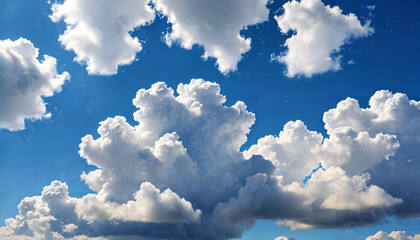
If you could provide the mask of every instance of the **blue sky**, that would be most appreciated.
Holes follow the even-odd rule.
[[[4,219],[13,218],[18,214],[17,206],[24,197],[39,196],[43,188],[55,180],[67,183],[71,198],[81,198],[89,193],[94,193],[80,177],[81,173],[96,170],[95,166],[89,165],[79,154],[81,138],[90,133],[95,140],[101,136],[97,133],[98,123],[109,117],[124,116],[129,124],[134,126],[138,124],[133,118],[133,113],[138,110],[131,102],[140,88],[149,89],[153,83],[162,81],[175,90],[180,83],[188,84],[193,77],[220,84],[220,93],[226,97],[225,106],[232,106],[238,101],[243,101],[256,118],[246,141],[241,147],[241,151],[247,150],[265,135],[278,135],[288,121],[302,120],[309,130],[321,133],[325,139],[329,136],[323,122],[323,114],[348,97],[357,99],[362,108],[369,108],[369,99],[379,90],[405,93],[410,100],[420,101],[419,46],[420,29],[416,25],[419,21],[420,4],[415,2],[405,3],[389,0],[322,1],[326,5],[339,6],[345,14],[354,13],[363,25],[369,21],[375,32],[367,36],[353,39],[340,47],[339,53],[332,53],[341,55],[341,69],[337,71],[332,70],[307,76],[286,77],[287,63],[271,61],[271,54],[279,55],[288,50],[284,42],[295,33],[281,33],[274,17],[283,14],[282,6],[286,1],[274,1],[268,5],[269,13],[268,20],[240,31],[243,37],[251,39],[250,50],[244,53],[235,70],[224,74],[218,69],[215,58],[203,59],[204,48],[196,43],[191,50],[183,48],[176,41],[170,48],[163,40],[163,33],[171,27],[165,15],[155,18],[153,23],[136,29],[131,35],[139,38],[144,48],[134,55],[137,60],[127,65],[118,67],[118,73],[106,76],[88,73],[85,65],[74,62],[75,52],[67,49],[57,40],[67,27],[63,21],[53,22],[48,16],[52,14],[51,5],[45,1],[14,0],[2,0],[0,12],[0,39],[16,40],[20,38],[28,39],[39,50],[40,56],[45,54],[57,58],[57,73],[68,72],[72,77],[62,85],[62,91],[44,99],[47,112],[52,113],[51,118],[32,121],[25,119],[25,129],[17,131],[0,129],[0,218],[4,227]],[[329,229],[291,231],[288,227],[275,225],[275,221],[256,218],[257,222],[253,227],[245,230],[241,239],[274,239],[279,236],[293,237],[298,240],[313,239],[365,239],[381,230],[389,233],[393,231],[406,231],[409,236],[420,233],[419,206],[409,215],[398,217],[391,213],[378,222],[361,224],[352,228],[333,227]],[[372,178],[372,182],[388,192],[400,186],[385,183],[383,179]],[[415,169],[408,173],[407,185],[416,182],[417,177],[409,175],[419,171]],[[413,139],[408,145],[415,149],[420,145]],[[413,150],[413,162],[420,161],[420,156]],[[413,132],[419,132],[418,124],[406,123],[413,125]],[[378,175],[379,168],[370,172],[374,177]],[[419,196],[419,191],[413,191],[411,196]],[[236,192],[231,197],[238,197]],[[393,173],[381,172],[386,175]]]

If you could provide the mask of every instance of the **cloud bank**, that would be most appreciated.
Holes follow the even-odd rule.
[[[243,226],[250,227],[259,219],[278,220],[277,224],[297,229],[352,227],[381,222],[391,214],[403,214],[407,207],[419,201],[417,189],[404,189],[405,182],[416,181],[417,173],[409,168],[418,169],[419,146],[419,127],[420,102],[409,100],[405,94],[379,91],[372,96],[369,109],[360,108],[356,100],[348,98],[323,115],[328,137],[309,129],[299,120],[287,123],[278,136],[265,136],[244,152],[240,151],[255,120],[254,114],[248,111],[245,104],[240,101],[231,106],[224,106],[226,98],[222,95],[218,84],[194,78],[189,84],[180,84],[175,91],[162,82],[155,83],[148,89],[139,89],[132,103],[139,109],[134,114],[137,125],[130,125],[123,116],[117,116],[100,122],[97,139],[90,134],[82,138],[79,154],[97,169],[81,175],[82,180],[95,192],[79,198],[70,198],[66,183],[54,181],[42,191],[41,196],[24,198],[19,206],[19,215],[15,218],[6,220],[6,226],[0,229],[0,237],[23,239],[222,239],[241,237]],[[400,182],[394,178],[392,169],[387,169],[388,164],[401,166],[405,181]],[[379,176],[376,171],[382,171],[387,178]],[[420,210],[416,208],[410,214],[419,214]]]
[[[366,37],[373,34],[374,30],[369,26],[369,22],[362,25],[357,16],[352,13],[345,15],[338,6],[333,7],[324,5],[321,0],[303,0],[299,1],[293,0],[283,5],[284,13],[275,17],[281,32],[285,34],[291,31],[295,32],[286,41],[285,45],[288,49],[284,54],[274,57],[274,60],[287,64],[287,76],[292,77],[300,75],[310,77],[314,74],[330,71],[338,71],[341,67],[341,56],[339,52],[342,46],[346,44],[351,40]]]
[[[21,38],[14,41],[9,39],[5,40],[0,40],[0,129],[7,129],[11,131],[15,131],[25,129],[25,119],[34,120],[45,118],[49,118],[51,114],[46,112],[46,104],[42,97],[49,97],[60,91],[65,81],[70,79],[70,76],[66,71],[61,74],[57,73],[56,64],[56,58],[44,54],[42,62],[38,60],[39,52],[29,40]]]

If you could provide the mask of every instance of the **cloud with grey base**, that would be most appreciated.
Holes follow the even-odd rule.
[[[416,137],[419,127],[416,121],[406,122],[420,114],[419,102],[410,99],[404,94],[379,91],[372,96],[369,108],[361,109],[354,99],[346,99],[323,115],[329,136],[324,138],[321,134],[307,129],[302,121],[288,122],[278,136],[265,136],[244,152],[239,149],[246,142],[255,118],[243,102],[237,102],[231,106],[225,106],[226,97],[220,94],[220,85],[200,79],[193,79],[190,83],[178,85],[176,92],[163,82],[154,83],[149,89],[139,89],[132,103],[139,109],[133,114],[137,124],[131,126],[123,116],[115,116],[100,122],[97,138],[87,135],[81,139],[79,155],[97,169],[82,173],[81,178],[95,192],[79,198],[70,197],[65,183],[55,181],[45,188],[40,196],[24,198],[19,206],[19,215],[6,221],[6,226],[0,229],[0,236],[40,239],[104,238],[131,239],[224,239],[240,237],[243,230],[242,226],[251,227],[259,219],[277,220],[278,224],[297,229],[352,227],[381,222],[388,216],[403,210],[406,202],[416,201],[416,190],[410,190],[414,195],[403,195],[389,187],[390,183],[374,174],[376,168],[383,169],[382,163],[403,161],[407,154],[414,160],[410,163],[417,164],[416,155],[411,152],[404,153],[406,144],[420,145]],[[319,163],[323,164],[304,184],[303,179],[317,168]],[[416,179],[418,175],[407,172],[405,179]]]

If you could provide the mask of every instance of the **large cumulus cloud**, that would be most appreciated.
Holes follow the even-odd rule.
[[[340,116],[346,111],[343,102],[325,114],[324,119],[329,136],[325,138],[319,133],[308,130],[302,121],[289,122],[278,136],[266,136],[244,153],[240,151],[255,120],[255,115],[248,111],[244,102],[238,102],[229,107],[224,105],[226,98],[222,95],[218,84],[194,78],[189,84],[180,84],[175,92],[163,82],[154,83],[151,88],[138,91],[132,103],[140,109],[134,113],[134,119],[139,123],[133,126],[120,116],[109,118],[100,123],[97,139],[91,135],[83,136],[79,154],[98,169],[80,175],[94,192],[81,198],[69,197],[66,184],[55,181],[38,196],[24,199],[19,206],[19,215],[14,219],[7,219],[5,227],[0,229],[0,236],[26,237],[30,239],[96,238],[141,239],[226,239],[240,236],[243,230],[241,226],[251,227],[258,219],[278,219],[278,224],[298,228],[352,227],[379,222],[406,204],[406,195],[400,195],[389,187],[388,182],[375,181],[376,175],[369,172],[384,162],[400,161],[400,152],[407,140],[413,142],[418,126],[415,122],[394,128],[388,127],[375,131],[366,122],[378,119],[390,125],[392,121],[408,119],[405,114],[417,115],[419,110],[419,102],[407,100],[405,95],[379,91],[372,97],[370,110],[353,107],[355,120]],[[356,114],[357,110],[373,112],[366,114]],[[359,115],[369,117],[362,121]],[[404,175],[411,179],[417,175]],[[375,116],[375,108],[381,109]]]
[[[420,144],[418,137],[420,129],[419,121],[420,105],[419,101],[411,100],[404,94],[382,90],[375,93],[370,99],[368,108],[361,108],[356,99],[348,98],[338,103],[337,107],[326,112],[323,118],[329,138],[323,138],[320,134],[308,130],[301,121],[287,123],[278,136],[267,136],[261,139],[244,154],[249,157],[253,154],[260,154],[277,166],[275,173],[281,177],[284,183],[292,183],[285,187],[292,191],[313,196],[318,196],[314,203],[319,214],[297,221],[282,220],[278,224],[290,226],[294,228],[306,228],[325,227],[339,225],[347,226],[361,224],[348,213],[348,209],[366,211],[364,222],[377,221],[390,213],[381,208],[374,207],[395,205],[393,212],[399,216],[418,216],[420,212],[420,207],[418,203],[420,199],[419,191],[411,187],[416,185],[416,170],[419,166]],[[335,214],[341,217],[335,222],[329,222],[328,214]],[[309,180],[303,186],[294,182],[305,177]],[[338,181],[329,181],[332,179],[341,179]],[[309,169],[316,169],[313,174]],[[337,211],[328,213],[332,209]],[[300,169],[293,171],[289,169]],[[317,166],[321,163],[322,167]]]
[[[71,77],[67,72],[61,74],[57,73],[56,64],[56,58],[44,54],[42,62],[38,60],[39,52],[29,40],[21,38],[15,41],[9,40],[0,40],[0,129],[8,129],[12,131],[21,130],[25,128],[25,119],[33,120],[45,118],[49,118],[51,114],[46,112],[46,104],[42,97],[49,97],[58,91],[60,93],[63,83]]]
[[[274,59],[287,65],[287,76],[292,77],[299,75],[303,75],[309,77],[314,74],[321,73],[332,70],[333,71],[339,70],[341,66],[339,51],[342,46],[350,41],[350,40],[369,36],[373,33],[373,28],[369,27],[369,22],[363,25],[354,14],[343,14],[341,9],[337,6],[333,7],[324,5],[321,0],[293,0],[283,5],[284,13],[275,17],[282,33],[286,34],[290,31],[296,32],[286,40],[287,51]]]
[[[367,169],[372,177],[372,182],[382,187],[388,192],[397,197],[403,198],[405,204],[397,205],[397,215],[407,217],[411,216],[418,217],[420,213],[420,190],[412,187],[417,185],[416,173],[420,166],[420,101],[410,100],[407,95],[400,93],[394,93],[384,90],[377,92],[371,97],[368,108],[361,108],[355,99],[348,98],[337,105],[337,108],[330,110],[324,114],[324,120],[327,131],[331,132],[335,129],[339,129],[349,127],[358,132],[366,132],[372,136],[379,134],[387,134],[396,136],[399,145],[394,154],[389,156],[387,161],[379,161],[370,162]]]
[[[52,3],[52,10],[53,12],[50,17],[54,22],[64,21],[67,27],[64,33],[60,35],[59,40],[66,49],[74,51],[76,55],[75,60],[82,64],[87,64],[86,68],[89,74],[94,74],[107,75],[116,74],[119,66],[130,64],[135,60],[136,53],[141,51],[142,45],[137,37],[132,37],[129,33],[137,28],[153,22],[155,16],[154,11],[148,4],[150,0],[126,0],[122,2],[118,2],[111,0],[94,1],[72,0],[66,0],[62,3]]]

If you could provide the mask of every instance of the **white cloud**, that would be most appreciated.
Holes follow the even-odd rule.
[[[62,228],[63,232],[66,233],[71,233],[75,231],[78,227],[77,225],[70,223],[71,224],[63,225]]]
[[[167,190],[162,193],[150,183],[143,183],[140,189],[135,196],[136,201],[130,201],[123,205],[101,202],[96,199],[96,195],[89,194],[81,199],[69,197],[67,184],[58,181],[54,181],[48,186],[44,187],[41,196],[29,197],[25,198],[18,206],[19,214],[15,219],[7,219],[5,227],[0,228],[0,238],[14,239],[19,240],[62,240],[66,239],[81,240],[85,239],[94,240],[110,239],[107,237],[88,237],[89,228],[95,229],[97,226],[82,219],[95,220],[107,219],[108,220],[139,221],[160,222],[197,221],[201,212],[193,210],[191,204],[184,200],[179,198],[176,194],[169,190]]]
[[[285,45],[289,49],[283,54],[275,58],[280,62],[287,64],[287,77],[293,77],[299,75],[310,77],[314,74],[321,73],[328,71],[338,71],[341,67],[341,57],[339,54],[340,48],[351,40],[368,36],[373,33],[373,28],[369,27],[369,22],[363,25],[353,13],[345,15],[339,7],[326,6],[319,0],[303,0],[299,1],[293,0],[283,5],[284,13],[275,17],[282,33],[286,34],[290,31],[296,32],[287,39]]]
[[[190,203],[184,199],[180,199],[177,194],[168,189],[161,193],[150,182],[145,182],[140,185],[140,190],[133,195],[135,200],[131,200],[124,204],[119,205],[114,203],[104,202],[101,197],[93,194],[88,195],[83,197],[76,207],[76,211],[83,219],[90,220],[119,220],[124,221],[161,222],[191,222],[198,221],[200,218],[201,210],[193,210],[191,203]]]
[[[162,239],[226,239],[240,237],[243,230],[241,226],[251,227],[257,219],[272,219],[293,229],[304,228],[321,228],[352,227],[381,222],[390,214],[403,212],[415,202],[417,190],[404,188],[404,182],[396,181],[392,174],[386,174],[392,182],[382,179],[374,170],[386,163],[391,162],[396,165],[403,161],[404,181],[417,181],[417,167],[410,171],[409,166],[416,166],[419,154],[415,151],[407,151],[407,143],[416,150],[420,144],[415,136],[419,131],[417,122],[409,122],[418,115],[419,103],[408,99],[405,95],[379,91],[372,98],[369,110],[352,105],[339,103],[336,109],[329,110],[324,117],[328,134],[327,138],[316,132],[308,130],[302,121],[288,122],[278,136],[266,136],[244,153],[240,151],[255,120],[255,115],[248,111],[244,102],[238,102],[231,106],[224,106],[226,98],[222,95],[218,84],[194,78],[189,84],[180,84],[175,91],[162,82],[155,83],[148,89],[139,89],[132,103],[139,108],[134,114],[135,125],[129,124],[124,117],[118,116],[101,121],[97,138],[90,135],[83,137],[79,153],[91,165],[98,169],[82,174],[82,178],[95,193],[79,198],[69,197],[66,184],[55,182],[45,188],[41,196],[24,199],[19,206],[19,215],[14,219],[8,219],[5,227],[0,229],[0,234],[7,236],[37,236],[42,239],[58,236],[66,238],[99,237],[119,239],[129,238]],[[389,187],[396,183],[404,190],[405,195]],[[382,122],[374,128],[370,121]],[[323,167],[313,172],[321,162]],[[403,121],[400,126],[393,121]]]
[[[275,239],[273,240],[294,240],[294,238],[288,238],[284,236],[280,236],[282,237],[278,237]]]
[[[21,130],[25,128],[25,119],[34,120],[45,118],[49,118],[51,114],[46,112],[46,104],[42,97],[49,97],[58,91],[60,93],[63,83],[71,77],[67,72],[58,75],[56,68],[56,58],[44,54],[42,62],[38,60],[39,53],[37,48],[28,40],[21,38],[15,41],[9,40],[0,40],[0,129],[4,128],[13,131]]]
[[[302,186],[296,182],[285,187],[289,191],[305,195],[309,204],[314,204],[314,201],[320,201],[320,209],[338,210],[340,211],[347,210],[362,211],[363,209],[376,208],[386,208],[402,202],[402,200],[394,198],[388,194],[382,189],[374,185],[367,185],[370,178],[369,174],[357,175],[350,177],[346,175],[345,171],[338,167],[334,167],[324,170],[316,171],[308,181],[306,185]]]
[[[111,0],[104,0],[97,2],[78,0],[65,0],[62,4],[56,3],[52,4],[52,12],[51,19],[55,22],[64,21],[67,27],[66,31],[59,37],[59,40],[67,50],[72,50],[76,53],[75,61],[81,64],[87,64],[86,68],[89,74],[111,75],[117,73],[119,66],[131,64],[136,58],[136,53],[141,52],[142,46],[137,37],[132,37],[130,33],[140,27],[149,24],[154,20],[155,14],[149,5],[149,0],[127,0],[122,3]]]
[[[377,91],[369,101],[370,108],[362,109],[355,99],[348,98],[340,102],[337,107],[328,111],[324,115],[325,126],[329,137],[324,139],[319,133],[309,131],[301,121],[287,123],[279,136],[266,136],[244,153],[247,157],[258,154],[271,161],[276,168],[274,172],[285,186],[285,190],[305,195],[309,204],[315,203],[317,214],[315,218],[300,221],[288,220],[279,221],[279,224],[289,226],[294,229],[303,228],[329,227],[331,223],[328,219],[328,209],[335,210],[336,220],[335,224],[349,224],[354,216],[347,216],[343,213],[337,214],[345,209],[358,209],[362,212],[366,209],[373,209],[378,216],[385,216],[387,211],[378,213],[378,207],[384,209],[394,206],[392,211],[401,216],[418,216],[420,211],[418,204],[419,191],[410,187],[414,185],[417,180],[415,170],[419,166],[420,142],[418,136],[420,129],[419,121],[420,117],[420,102],[408,99],[405,94],[398,93],[394,94],[388,91]],[[319,169],[311,175],[311,169],[315,169],[318,163],[322,163],[323,169]],[[299,182],[306,176],[311,176],[304,186]]]
[[[420,240],[420,234],[416,234],[415,236],[407,236],[405,232],[406,231],[394,231],[389,234],[385,233],[387,232],[380,231],[379,232],[372,236],[370,236],[365,240]]]
[[[80,199],[68,197],[66,185],[56,182],[46,189],[60,188],[65,190],[54,190],[54,192],[61,192],[60,196],[47,202],[40,201],[45,208],[41,217],[45,217],[45,227],[42,234],[58,234],[71,237],[84,235],[101,236],[110,231],[109,235],[123,235],[112,223],[116,222],[124,229],[124,235],[137,234],[152,238],[189,238],[182,235],[186,228],[191,228],[191,238],[202,238],[203,234],[214,234],[220,238],[240,234],[238,225],[233,231],[210,233],[214,226],[205,224],[201,225],[200,221],[209,222],[208,215],[212,208],[222,199],[228,200],[241,185],[245,178],[270,167],[269,163],[261,159],[245,161],[238,148],[246,141],[246,136],[255,120],[254,114],[248,112],[244,103],[239,102],[230,107],[222,106],[226,98],[220,94],[220,88],[217,84],[195,79],[189,84],[180,84],[177,91],[179,95],[175,98],[174,91],[163,83],[156,83],[149,89],[140,89],[133,103],[140,108],[135,114],[135,118],[140,124],[136,126],[129,125],[123,117],[110,118],[100,123],[98,130],[100,137],[96,139],[89,135],[83,138],[80,147],[80,155],[99,169],[81,175],[87,184],[97,193],[87,195]],[[2,231],[12,231],[19,235],[17,225],[24,225],[33,220],[23,217],[26,213],[21,213],[16,218],[7,221],[11,223],[18,221],[17,224],[8,224]],[[54,196],[44,189],[42,197],[32,197],[43,200],[45,195]],[[31,236],[32,232],[22,231],[23,235]],[[203,220],[198,209],[203,209]],[[165,232],[159,224],[165,224]],[[68,231],[66,226],[71,226],[72,232]],[[146,228],[141,226],[153,222]],[[199,231],[195,231],[203,226],[207,226]],[[66,216],[75,216],[71,220]],[[161,193],[159,189],[167,189]],[[60,211],[68,211],[64,215]],[[220,226],[217,221],[215,225]]]
[[[180,43],[183,48],[190,49],[195,43],[204,47],[204,59],[211,57],[216,58],[216,63],[220,71],[225,74],[236,69],[238,63],[241,59],[243,54],[249,51],[251,47],[251,39],[243,37],[240,33],[241,30],[245,29],[249,26],[268,20],[269,11],[267,7],[269,0],[220,0],[206,1],[184,0],[179,1],[161,0],[152,0],[157,10],[168,17],[168,22],[172,24],[171,31],[166,34],[165,38],[168,45],[170,46],[175,42]]]
[[[405,94],[399,93],[394,93],[386,90],[382,90],[376,92],[371,98],[369,102],[369,108],[364,109],[360,107],[357,100],[349,98],[340,102],[335,109],[331,109],[325,113],[323,119],[325,123],[325,127],[329,133],[336,129],[348,126],[358,131],[367,131],[371,134],[380,133],[390,133],[399,135],[399,141],[420,141],[419,132],[420,134],[420,101],[410,100]]]
[[[394,94],[389,91],[383,90],[377,92],[371,97],[368,108],[360,108],[357,100],[349,98],[340,102],[337,107],[326,112],[323,119],[328,133],[331,134],[336,129],[341,129],[349,127],[353,129],[357,132],[367,132],[369,136],[382,135],[394,135],[398,141],[399,146],[395,153],[388,156],[388,161],[383,161],[371,160],[364,163],[369,163],[365,168],[371,173],[373,182],[383,188],[394,196],[404,199],[404,204],[400,204],[397,209],[397,214],[401,216],[420,216],[420,207],[418,204],[420,194],[420,190],[411,188],[416,185],[417,180],[414,176],[416,171],[420,166],[420,101],[410,100],[405,94],[399,93]],[[349,162],[347,165],[354,169],[359,164],[363,166],[360,161],[355,160],[354,164]],[[393,174],[383,174],[384,172]]]
[[[371,136],[365,131],[358,132],[348,126],[337,128],[329,132],[330,137],[324,139],[321,134],[313,131],[309,131],[302,121],[297,120],[296,122],[288,122],[280,133],[278,137],[272,136],[267,136],[258,140],[256,145],[251,146],[249,150],[244,152],[246,158],[256,154],[261,155],[266,159],[271,160],[276,168],[275,172],[278,176],[282,176],[282,183],[287,184],[301,180],[310,175],[313,169],[317,168],[319,163],[322,163],[325,168],[339,166],[352,175],[361,173],[371,166],[393,155],[399,146],[395,136],[386,134],[379,133]]]
[[[68,189],[66,184],[54,180],[49,186],[43,187],[42,196],[28,197],[22,200],[18,207],[19,211],[19,215],[14,219],[6,219],[6,227],[0,228],[0,237],[14,238],[19,239],[32,239],[36,240],[45,239],[63,239],[60,233],[52,229],[52,222],[57,220],[56,216],[65,216],[66,220],[76,220],[77,218],[72,211],[72,206],[74,206],[74,200],[68,197]],[[64,224],[68,224],[65,221]]]

